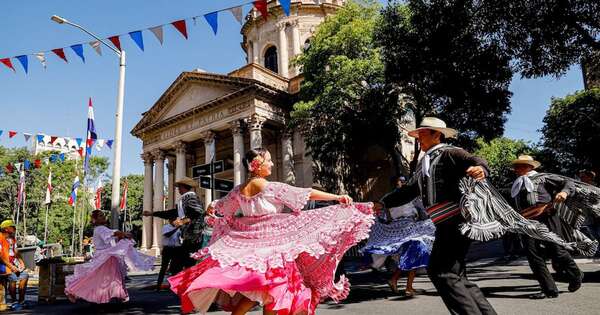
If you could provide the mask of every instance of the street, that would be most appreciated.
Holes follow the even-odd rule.
[[[470,278],[480,286],[499,314],[598,314],[600,290],[600,267],[597,261],[590,259],[577,259],[580,268],[586,273],[583,287],[575,293],[568,293],[567,283],[561,282],[557,283],[562,294],[557,299],[531,300],[526,297],[538,291],[537,283],[532,277],[526,260],[522,259],[506,264],[495,263],[492,259],[478,261],[469,265]],[[369,271],[350,273],[350,279],[353,284],[349,298],[339,305],[329,302],[320,304],[316,313],[320,315],[359,314],[375,315],[380,314],[449,314],[426,275],[419,275],[415,281],[415,288],[423,291],[415,297],[407,300],[400,296],[392,294],[384,280],[378,279]],[[156,274],[147,275],[131,275],[131,280],[128,284],[131,299],[129,303],[99,306],[81,302],[74,305],[65,300],[58,301],[53,305],[36,305],[36,288],[31,288],[27,299],[33,302],[31,307],[18,313],[21,314],[159,314],[179,314],[178,300],[175,295],[167,291],[157,293],[147,288],[154,283]],[[228,313],[214,310],[208,314],[219,315]],[[256,315],[262,313],[259,309],[248,314]],[[404,286],[401,279],[399,287]]]

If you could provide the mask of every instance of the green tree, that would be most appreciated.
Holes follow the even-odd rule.
[[[494,185],[499,188],[505,188],[510,186],[515,177],[513,174],[512,169],[511,162],[516,159],[520,154],[534,154],[536,151],[534,147],[522,140],[515,140],[503,137],[499,137],[489,141],[479,138],[476,140],[477,148],[474,154],[487,160],[490,170],[489,178]]]
[[[544,118],[544,125],[542,129],[543,136],[542,140],[545,156],[553,158],[548,161],[543,161],[549,170],[572,176],[576,175],[578,170],[586,168],[595,170],[598,174],[600,170],[600,151],[596,148],[600,141],[600,88],[584,91],[580,91],[562,98],[554,98]]]
[[[326,189],[358,194],[367,178],[370,168],[365,160],[368,148],[379,145],[391,157],[398,173],[401,163],[396,147],[401,137],[399,125],[404,111],[398,104],[397,98],[385,84],[384,73],[384,65],[380,57],[380,49],[375,44],[373,39],[374,29],[378,20],[380,7],[373,1],[366,1],[364,7],[350,0],[333,16],[328,17],[319,27],[305,52],[297,58],[296,63],[302,67],[304,78],[299,99],[291,112],[293,124],[302,130],[309,151],[316,164],[315,175]]]
[[[128,185],[127,201],[126,205],[127,213],[127,226],[132,229],[129,231],[132,232],[137,240],[141,239],[142,226],[143,224],[142,220],[143,204],[143,193],[144,179],[143,175],[137,175],[133,174],[121,178],[121,186],[120,191],[122,195],[124,185],[126,181]],[[102,209],[107,210],[111,208],[111,196],[110,192],[112,188],[112,183],[109,182],[104,185],[102,199]],[[122,223],[123,217],[121,216],[120,220]],[[122,229],[121,225],[118,229]]]

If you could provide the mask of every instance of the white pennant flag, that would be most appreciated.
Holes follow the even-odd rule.
[[[99,41],[93,41],[88,44],[95,50],[97,54],[101,56],[102,55],[101,46],[101,42]]]
[[[162,24],[161,26],[157,26],[149,29],[156,37],[162,46],[163,43],[163,31]]]
[[[46,61],[44,52],[39,52],[34,54],[36,58],[40,61],[44,68],[45,70],[46,68]]]
[[[96,142],[96,149],[100,152],[103,147],[105,143],[105,140],[103,139],[97,139]]]
[[[242,23],[243,15],[242,10],[242,6],[237,6],[239,7],[234,7],[229,9],[229,10],[235,18],[241,25]]]
[[[21,169],[21,167],[22,163],[14,163],[14,165],[16,169],[16,170],[20,171]]]
[[[26,142],[30,139],[31,135],[30,133],[25,133],[23,134]]]

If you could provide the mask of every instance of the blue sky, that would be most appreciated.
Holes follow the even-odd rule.
[[[85,137],[87,97],[92,97],[95,108],[96,128],[100,138],[110,139],[114,138],[114,118],[118,72],[118,58],[111,52],[103,48],[103,56],[99,56],[88,46],[84,46],[85,65],[69,48],[65,49],[69,64],[50,53],[46,55],[48,67],[45,71],[35,58],[29,59],[29,74],[25,74],[17,61],[12,59],[16,74],[0,64],[0,129],[5,131],[0,138],[0,145],[13,147],[26,145],[22,134],[8,140],[7,130],[72,137]],[[248,2],[244,0],[156,0],[152,1],[126,0],[82,1],[78,0],[48,1],[21,0],[3,2],[0,23],[0,58],[10,57],[64,47],[91,40],[87,35],[77,29],[50,21],[50,16],[56,14],[83,25],[103,38],[146,28]],[[127,68],[123,131],[123,174],[142,173],[141,142],[129,134],[134,125],[181,72],[201,68],[210,72],[225,73],[245,64],[245,57],[240,47],[241,37],[239,30],[240,26],[227,11],[219,16],[219,33],[216,37],[203,18],[199,18],[196,25],[188,21],[188,40],[184,39],[172,26],[165,26],[163,47],[149,31],[143,31],[145,52],[141,52],[127,34],[121,38],[122,48],[127,51],[128,63]],[[513,110],[506,126],[506,136],[535,142],[539,140],[538,130],[552,97],[561,97],[583,88],[580,67],[574,67],[561,79],[545,78],[530,80],[515,79],[511,85]],[[105,150],[99,154],[112,157],[112,151]]]

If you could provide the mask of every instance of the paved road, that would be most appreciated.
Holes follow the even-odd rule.
[[[509,264],[496,264],[488,260],[471,264],[469,270],[470,278],[480,286],[499,314],[514,314],[518,315],[529,314],[600,314],[600,264],[591,260],[577,260],[586,275],[582,289],[575,293],[567,293],[567,283],[558,283],[562,293],[558,299],[530,301],[527,296],[538,291],[537,282],[533,280],[525,260],[516,261]],[[341,304],[325,303],[319,306],[317,315],[341,315],[354,314],[358,315],[399,314],[448,314],[439,297],[425,275],[416,279],[415,287],[425,291],[413,299],[405,300],[401,297],[392,294],[383,280],[368,272],[351,274],[352,288],[349,298]],[[175,314],[179,312],[177,297],[167,291],[158,293],[143,288],[153,284],[156,275],[132,275],[132,281],[127,285],[130,289],[131,301],[123,305],[96,306],[85,303],[71,304],[66,301],[60,301],[51,306],[43,305],[35,305],[31,308],[20,312],[20,314],[122,314]],[[36,291],[32,288],[29,300],[35,300]],[[220,311],[212,311],[211,315],[228,314]],[[255,311],[251,315],[257,315],[263,312]]]

